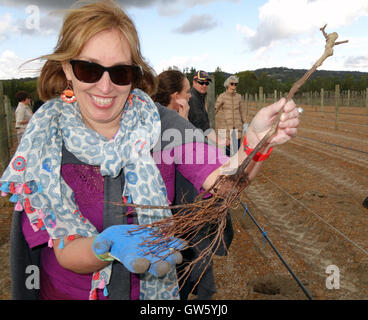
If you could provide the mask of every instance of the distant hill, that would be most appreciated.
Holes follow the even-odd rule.
[[[253,71],[258,77],[264,72],[282,82],[289,79],[294,79],[302,77],[307,71],[306,69],[291,69],[284,67],[276,67],[272,68],[265,68],[257,69]],[[358,80],[362,76],[368,76],[368,72],[346,71],[333,71],[321,70],[317,70],[312,74],[311,79],[318,77],[335,77],[341,79],[345,79],[346,75],[350,75]]]
[[[281,82],[292,79],[298,79],[304,75],[308,71],[305,69],[292,69],[284,67],[274,67],[270,68],[262,68],[254,70],[249,70],[256,74],[258,79],[262,73],[265,73]],[[341,79],[341,80],[345,78],[349,73],[353,78],[358,79],[363,76],[368,77],[368,72],[348,71],[333,71],[321,70],[317,70],[312,74],[311,79],[318,77],[324,77],[322,78],[332,77]],[[223,71],[225,79],[232,74],[224,71]],[[212,72],[209,73],[212,74]]]

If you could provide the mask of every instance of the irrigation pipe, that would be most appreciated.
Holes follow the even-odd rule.
[[[241,203],[242,205],[245,210],[245,211],[263,235],[263,239],[266,240],[282,262],[293,277],[306,296],[309,300],[314,300],[308,291],[301,282],[296,275],[282,256],[269,238],[266,232],[260,226],[256,220],[253,216],[249,211],[246,205],[242,202]]]

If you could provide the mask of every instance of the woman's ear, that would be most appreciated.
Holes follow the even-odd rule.
[[[178,92],[174,92],[176,93],[172,93],[170,96],[170,101],[169,106],[171,106],[171,109],[175,110],[179,109],[178,108],[176,101],[178,97]]]
[[[175,102],[178,96],[178,92],[175,92],[171,94],[170,97],[170,104],[175,104]]]
[[[72,67],[70,63],[68,62],[62,62],[61,65],[67,80],[70,81],[72,80]]]
[[[172,96],[175,100],[175,102],[178,98],[179,92],[176,92],[172,94]]]

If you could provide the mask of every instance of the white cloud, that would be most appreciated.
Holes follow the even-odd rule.
[[[244,35],[247,43],[252,50],[256,50],[263,47],[268,47],[273,43],[285,39],[294,39],[302,36],[307,37],[324,25],[328,24],[326,31],[328,31],[341,26],[348,25],[361,16],[368,16],[368,0],[356,0],[347,2],[346,0],[317,0],[313,1],[303,0],[270,0],[259,9],[259,24],[255,31],[246,26],[237,26],[237,30]]]
[[[182,12],[184,8],[199,6],[203,6],[215,2],[219,2],[223,1],[230,2],[239,2],[242,0],[138,0],[115,0],[118,5],[125,9],[130,8],[143,8],[157,6],[159,14],[164,15],[174,15]],[[0,0],[1,4],[14,7],[21,7],[25,8],[30,5],[38,6],[42,10],[47,10],[45,11],[53,10],[66,9],[72,6],[75,2],[75,0],[31,0]]]
[[[256,32],[250,28],[246,26],[243,26],[239,24],[236,25],[236,30],[245,36],[245,38],[251,38],[255,36],[256,34]]]
[[[214,2],[218,2],[222,0],[183,0],[183,1],[187,6],[191,6],[201,5],[205,5]],[[240,0],[226,0],[229,2],[238,2],[242,0]]]
[[[193,15],[181,26],[175,29],[174,31],[180,33],[187,34],[191,34],[196,32],[200,32],[210,30],[218,26],[218,22],[211,16],[207,14],[203,14],[201,15]]]
[[[10,13],[6,13],[0,16],[0,41],[10,40],[14,35],[35,35],[48,36],[57,33],[61,25],[61,18],[55,15],[43,15],[39,17],[39,21],[34,21],[30,24],[26,17],[21,19],[15,19]]]
[[[366,56],[354,56],[348,57],[345,61],[345,62],[344,66],[349,69],[357,69],[364,70],[368,69],[368,55],[364,55]]]
[[[24,7],[31,5],[35,5],[43,9],[51,10],[66,9],[72,6],[77,0],[31,0],[33,1],[27,0],[1,0],[1,4],[14,7]],[[157,2],[161,3],[162,2],[166,2],[166,0],[138,0],[140,1],[134,0],[115,0],[119,5],[123,7],[146,7],[151,5],[152,3]]]
[[[154,5],[155,4],[157,5],[158,13],[163,16],[172,16],[180,14],[188,8],[192,8],[196,6],[205,6],[211,3],[215,2],[219,2],[223,1],[228,2],[239,2],[242,0],[157,0],[155,1],[150,1],[150,5]]]
[[[9,50],[5,50],[0,56],[0,79],[24,78],[25,77],[34,77],[38,76],[38,75],[43,63],[37,60],[24,64],[26,61],[18,56],[13,52]]]
[[[3,41],[7,39],[9,34],[17,31],[18,28],[15,25],[14,20],[11,14],[7,13],[0,16],[0,41]]]

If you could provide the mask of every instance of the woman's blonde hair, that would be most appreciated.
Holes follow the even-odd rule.
[[[151,95],[156,89],[156,79],[154,71],[144,60],[141,53],[138,35],[134,24],[124,11],[111,0],[92,1],[77,1],[75,5],[84,4],[83,6],[73,8],[68,10],[64,20],[62,28],[59,35],[57,44],[53,54],[40,57],[47,60],[42,69],[38,81],[38,92],[41,99],[45,101],[57,97],[67,86],[67,80],[62,68],[62,63],[67,61],[79,55],[87,41],[99,32],[111,29],[115,29],[121,32],[129,43],[132,56],[132,64],[141,66],[143,71],[143,76],[138,83],[132,83],[132,88],[139,88]]]

